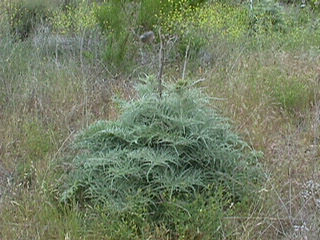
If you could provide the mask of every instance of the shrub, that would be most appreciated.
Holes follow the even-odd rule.
[[[82,33],[95,27],[97,23],[95,16],[95,11],[98,5],[94,3],[89,3],[88,1],[82,0],[77,3],[79,4],[71,3],[65,5],[63,10],[59,9],[53,12],[52,17],[49,19],[53,27],[54,31],[61,33]]]
[[[16,35],[22,40],[26,38],[35,30],[36,26],[47,19],[50,15],[55,5],[50,1],[30,0],[29,1],[25,0],[19,0],[11,2],[5,1],[6,12],[10,23],[11,32]]]
[[[221,37],[234,40],[241,38],[247,33],[249,27],[248,24],[249,22],[247,9],[242,6],[233,5],[231,4],[226,4],[216,3],[203,8],[200,8],[196,15],[199,16],[199,25],[204,31],[208,31],[212,34],[213,33],[219,33]]]
[[[284,31],[285,29],[284,19],[283,15],[283,11],[280,5],[272,0],[263,0],[254,6],[253,11],[251,11],[251,17],[250,24],[252,28],[255,32],[260,33],[272,31]]]
[[[146,30],[151,30],[157,26],[161,25],[165,22],[168,17],[172,17],[172,15],[177,14],[182,14],[187,9],[193,8],[198,6],[206,2],[206,0],[180,0],[176,1],[164,0],[156,0],[152,1],[146,0],[140,0],[140,8],[138,18],[138,25],[143,27],[142,28]]]
[[[177,30],[177,28],[173,28],[167,24],[172,19],[174,15],[180,16],[181,15],[186,16],[186,12],[191,10],[204,3],[204,0],[189,1],[183,0],[176,1],[162,0],[148,1],[150,0],[130,1],[124,1],[112,0],[104,3],[96,9],[96,15],[97,21],[102,31],[104,32],[107,39],[107,44],[105,54],[105,58],[107,62],[111,62],[118,66],[126,65],[136,56],[136,47],[132,43],[136,42],[137,38],[132,32],[134,32],[138,35],[145,31],[156,31],[160,26],[162,29],[164,34],[170,33],[166,27],[173,31]]]
[[[158,0],[151,1],[147,0],[141,0],[141,3],[137,21],[137,24],[143,28],[143,29],[148,31],[153,29],[155,25],[159,24],[158,23],[158,20],[157,15],[162,7],[162,1]]]
[[[133,15],[133,9],[128,7],[130,3],[127,5],[123,5],[124,3],[120,1],[113,0],[103,4],[96,9],[95,14],[98,24],[107,39],[106,43],[106,47],[104,55],[105,61],[123,69],[130,64],[133,58],[136,48],[131,46],[134,41],[134,37],[130,31],[130,28],[134,26],[136,21]]]
[[[243,7],[229,4],[216,2],[217,3],[192,6],[188,5],[180,8],[170,14],[164,13],[159,15],[160,20],[160,24],[165,33],[172,35],[177,35],[179,38],[179,44],[178,48],[180,56],[184,56],[187,48],[189,45],[189,57],[195,59],[199,58],[199,53],[208,46],[211,48],[212,44],[217,39],[223,39],[223,41],[232,41],[242,39],[248,31],[248,22],[249,22],[247,9]]]
[[[211,197],[216,190],[222,189],[223,195],[233,201],[239,201],[247,195],[253,196],[261,175],[261,171],[257,165],[257,155],[237,135],[232,132],[227,120],[208,107],[209,99],[200,91],[183,84],[171,85],[164,91],[162,99],[159,99],[153,83],[138,86],[139,98],[133,101],[123,103],[123,108],[121,116],[117,121],[99,121],[80,133],[75,140],[74,147],[78,150],[78,154],[72,159],[72,168],[65,177],[66,184],[61,197],[62,201],[69,201],[73,199],[82,204],[87,204],[109,206],[120,213],[134,212],[138,205],[147,211],[149,217],[161,222],[170,212],[169,206],[173,205],[183,209],[198,196],[206,198]]]
[[[309,1],[312,9],[319,11],[320,9],[320,1],[318,0],[311,0]]]

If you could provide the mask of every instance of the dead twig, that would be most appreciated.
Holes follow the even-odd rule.
[[[160,42],[159,59],[159,71],[157,79],[158,79],[158,88],[160,100],[162,97],[162,78],[164,62],[164,49],[162,37],[161,33],[161,29],[159,29],[159,38]]]
[[[182,80],[184,80],[185,76],[185,74],[187,63],[189,50],[190,44],[190,39],[185,52],[185,57],[184,62],[182,76]]]

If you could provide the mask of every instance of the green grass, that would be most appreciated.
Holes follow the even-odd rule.
[[[163,81],[168,85],[184,86],[185,81],[192,85],[190,91],[199,87],[211,97],[205,106],[221,116],[229,118],[234,133],[248,143],[249,149],[255,149],[264,153],[259,162],[266,174],[266,179],[256,196],[244,196],[241,201],[234,201],[222,183],[212,195],[198,194],[192,197],[174,193],[168,201],[168,195],[160,196],[162,203],[157,206],[162,209],[150,218],[150,206],[135,203],[142,199],[142,195],[137,194],[130,209],[119,213],[111,204],[101,205],[71,197],[68,204],[61,202],[61,190],[69,186],[63,174],[75,172],[76,166],[72,160],[80,152],[72,147],[80,132],[89,131],[87,127],[100,120],[119,123],[126,111],[121,109],[117,98],[123,99],[131,104],[138,104],[139,95],[133,87],[145,75],[157,75],[159,68],[159,43],[157,39],[151,46],[144,46],[134,37],[129,47],[133,49],[130,68],[113,68],[103,57],[108,48],[107,40],[94,24],[88,29],[86,24],[92,24],[93,15],[83,14],[77,27],[84,31],[65,27],[65,32],[58,30],[62,21],[73,22],[72,14],[66,19],[62,18],[68,11],[64,8],[55,8],[56,14],[50,21],[55,21],[55,32],[40,30],[46,29],[47,23],[43,22],[22,42],[11,34],[9,20],[0,12],[0,137],[0,239],[167,239],[225,239],[319,239],[319,210],[315,200],[319,200],[319,119],[319,35],[317,15],[308,8],[300,9],[290,5],[284,5],[277,10],[282,14],[276,16],[281,23],[281,29],[269,25],[274,16],[266,15],[266,7],[259,10],[260,21],[255,22],[255,31],[244,31],[244,36],[238,35],[249,24],[246,5],[233,5],[223,9],[216,4],[204,8],[202,22],[204,29],[188,26],[188,21],[174,22],[178,29],[192,29],[186,35],[178,33],[179,39],[169,35],[163,24],[161,29],[165,54]],[[150,26],[145,23],[140,26],[125,26],[133,37]],[[225,26],[221,31],[205,31],[205,27],[220,29],[219,21],[212,21],[222,14]],[[81,3],[76,11],[86,14],[86,3]],[[234,14],[243,21],[241,26],[228,16]],[[143,23],[146,19],[137,12],[134,19]],[[205,22],[207,12],[211,13],[211,21]],[[238,33],[229,36],[226,32]],[[157,100],[150,105],[157,106]],[[139,114],[137,109],[131,114]],[[196,41],[202,38],[201,45]],[[146,6],[143,11],[153,6]],[[199,79],[198,84],[191,84]]]

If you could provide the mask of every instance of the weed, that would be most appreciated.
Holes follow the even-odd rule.
[[[277,101],[281,107],[288,111],[292,113],[297,112],[304,112],[309,108],[310,104],[313,100],[313,92],[309,89],[307,85],[303,83],[298,79],[284,79],[278,78],[273,86],[273,93]]]
[[[80,1],[76,6],[69,4],[65,6],[65,10],[58,9],[54,11],[52,15],[49,19],[53,26],[53,31],[64,34],[76,33],[81,34],[85,31],[88,31],[96,26],[97,22],[95,16],[95,11],[98,6],[93,3],[88,3],[88,1]]]
[[[133,61],[136,49],[132,47],[134,40],[132,33],[130,31],[131,26],[135,26],[135,19],[129,19],[127,11],[130,11],[130,9],[124,9],[122,3],[119,1],[111,1],[101,5],[100,7],[96,9],[95,13],[97,21],[101,29],[105,34],[106,40],[107,38],[104,54],[104,58],[105,62],[114,67],[123,69],[127,69]],[[129,15],[133,15],[132,11]]]
[[[148,215],[155,221],[163,222],[172,219],[171,212],[175,212],[180,208],[184,211],[186,203],[194,198],[198,193],[210,195],[219,188],[233,201],[239,201],[248,194],[253,196],[258,183],[263,176],[257,166],[255,153],[250,151],[247,145],[231,132],[227,121],[206,107],[207,100],[199,91],[186,88],[180,85],[168,86],[169,90],[163,93],[163,99],[158,100],[152,81],[146,83],[139,88],[140,99],[125,104],[122,115],[118,121],[112,122],[100,121],[92,125],[78,136],[75,143],[80,152],[72,161],[74,168],[66,177],[66,188],[63,193],[61,199],[66,202],[74,199],[81,204],[108,205],[120,212],[134,212],[135,206],[140,205],[148,210]]]
[[[20,0],[10,2],[6,0],[5,5],[11,29],[10,29],[12,33],[22,40],[23,40],[30,36],[36,28],[41,22],[46,21],[54,7],[51,1],[44,1],[34,0],[30,1]]]
[[[257,32],[274,31],[284,31],[284,21],[283,12],[280,5],[272,0],[264,0],[255,5],[254,9],[251,13],[250,11],[251,22],[250,24],[253,30]]]

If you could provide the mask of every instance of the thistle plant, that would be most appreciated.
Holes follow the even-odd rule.
[[[240,201],[243,197],[254,193],[262,175],[257,163],[256,153],[232,131],[227,119],[220,116],[216,111],[209,107],[210,100],[202,91],[187,84],[170,84],[165,87],[161,99],[158,98],[157,84],[149,79],[146,83],[140,84],[137,88],[139,94],[138,98],[128,102],[122,102],[122,113],[117,121],[98,121],[80,133],[73,144],[78,153],[71,161],[72,169],[66,174],[64,190],[61,197],[64,202],[74,199],[79,202],[87,204],[111,206],[121,212],[129,210],[138,204],[151,212],[155,212],[165,204],[178,202],[182,205],[200,195],[207,199],[218,189],[223,189],[224,194],[234,201]]]

